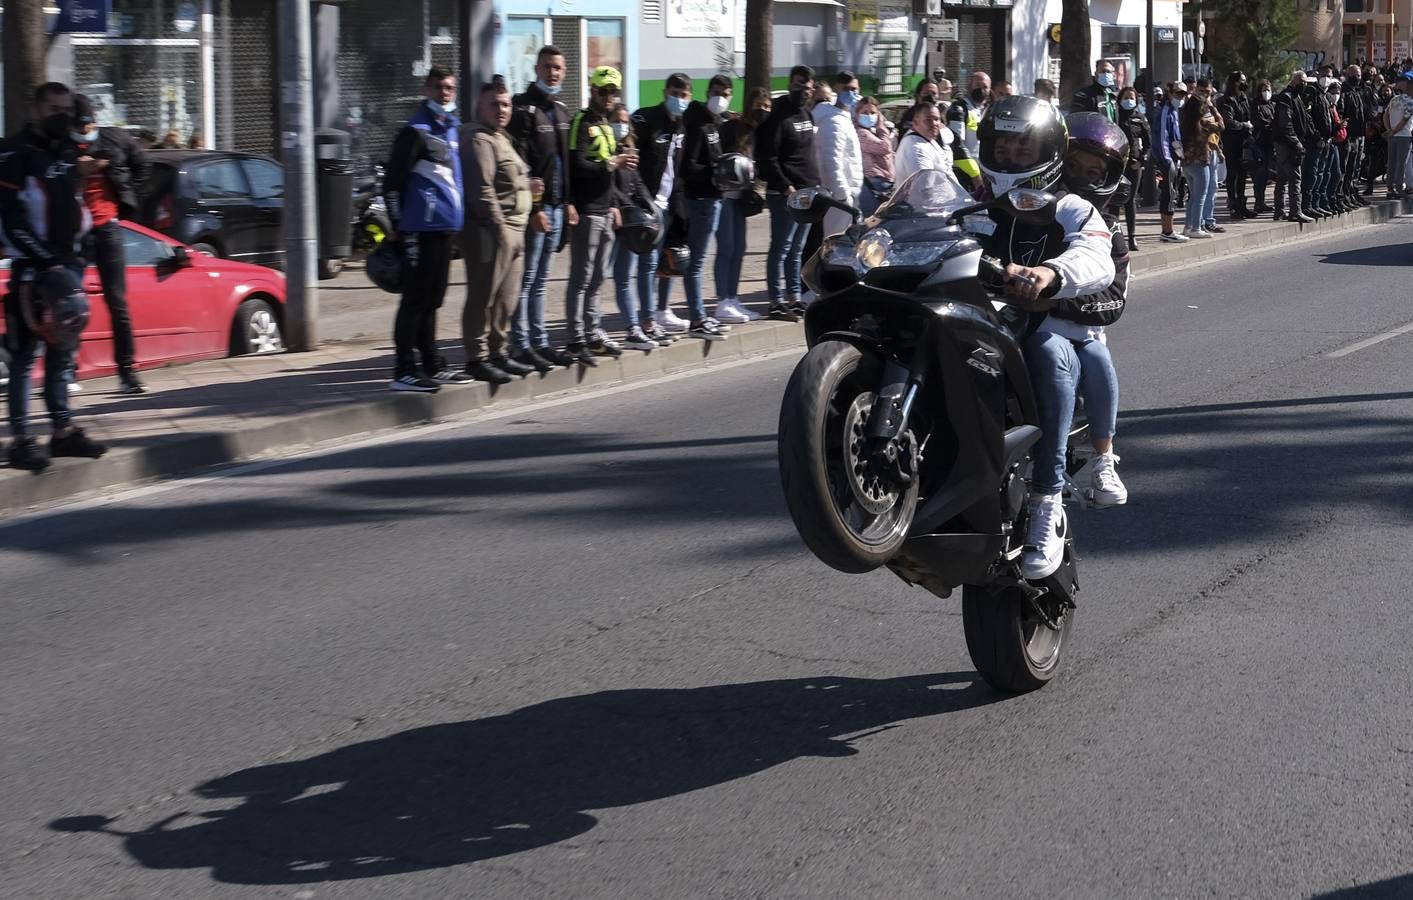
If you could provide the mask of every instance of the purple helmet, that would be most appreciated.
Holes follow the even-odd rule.
[[[1071,113],[1065,120],[1069,136],[1066,152],[1063,180],[1067,189],[1102,207],[1113,195],[1123,177],[1129,154],[1129,142],[1123,130],[1105,116],[1096,112]],[[1085,166],[1083,158],[1077,158],[1075,151],[1082,151],[1103,161],[1102,172],[1096,173],[1091,166]]]

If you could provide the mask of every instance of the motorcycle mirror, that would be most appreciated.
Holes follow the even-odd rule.
[[[830,199],[817,188],[804,188],[794,192],[787,201],[787,205],[792,217],[798,222],[813,224],[823,221],[830,205]]]

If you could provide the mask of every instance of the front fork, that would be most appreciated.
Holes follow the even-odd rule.
[[[883,378],[869,417],[868,448],[871,457],[877,461],[881,473],[900,488],[907,487],[917,475],[922,448],[910,445],[913,440],[907,429],[918,396],[925,381],[925,354],[919,353],[917,369],[911,369],[890,358],[886,360]]]

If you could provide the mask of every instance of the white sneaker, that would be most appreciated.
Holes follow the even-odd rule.
[[[744,306],[738,298],[733,297],[729,300],[732,310],[738,314],[745,317],[748,321],[755,321],[761,319],[761,315],[752,311]]]
[[[1037,580],[1047,577],[1055,572],[1062,562],[1067,534],[1067,521],[1062,500],[1062,493],[1047,495],[1032,495],[1029,502],[1030,524],[1026,547],[1020,562],[1022,577],[1028,580]]]
[[[1201,228],[1196,228],[1194,229],[1185,229],[1183,233],[1185,236],[1191,239],[1207,239],[1212,237],[1212,234]]]
[[[660,309],[655,321],[667,331],[675,333],[686,332],[689,327],[689,322],[677,316],[670,308]]]
[[[1091,472],[1091,483],[1089,498],[1094,506],[1101,508],[1126,504],[1127,499],[1127,490],[1116,472],[1115,464],[1121,460],[1113,451],[1094,456]]]
[[[1189,237],[1184,234],[1175,232],[1169,233],[1161,233],[1160,240],[1164,242],[1177,243],[1184,243],[1189,241]]]
[[[721,322],[731,324],[744,324],[750,321],[749,317],[734,307],[730,299],[718,301],[714,313],[714,317]]]

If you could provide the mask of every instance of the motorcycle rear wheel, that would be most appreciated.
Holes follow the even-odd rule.
[[[874,570],[894,556],[907,537],[916,510],[918,483],[916,478],[902,491],[883,485],[860,460],[860,447],[880,372],[872,360],[866,360],[852,344],[828,340],[812,348],[795,368],[782,399],[778,433],[779,464],[786,503],[804,543],[821,561],[842,572],[857,574]]]
[[[998,691],[1014,693],[1033,691],[1047,684],[1055,676],[1072,625],[1074,610],[1059,610],[1058,629],[1053,629],[1036,613],[1019,588],[1006,586],[985,587],[969,585],[963,589],[963,619],[967,646],[973,663],[984,680]],[[1056,610],[1047,609],[1046,597],[1038,601],[1052,618]]]

